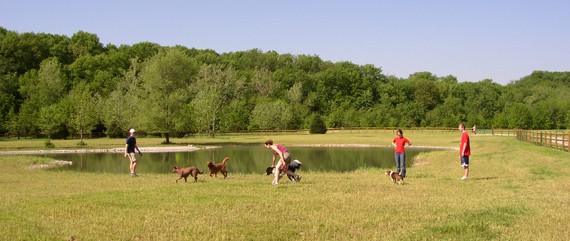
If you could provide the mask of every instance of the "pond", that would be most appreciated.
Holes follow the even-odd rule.
[[[221,162],[226,155],[231,158],[227,163],[228,172],[249,174],[254,173],[265,173],[265,169],[272,164],[272,152],[262,145],[248,146],[234,146],[208,149],[203,149],[191,152],[145,153],[141,156],[137,155],[138,160],[137,173],[169,173],[174,166],[184,167],[189,166],[196,166],[199,170],[207,171],[206,161],[211,161],[215,163]],[[383,147],[308,147],[292,146],[287,148],[292,154],[293,159],[297,159],[303,163],[301,171],[345,172],[367,167],[371,167],[391,169],[395,167],[393,148]],[[129,160],[120,153],[107,153],[80,153],[58,154],[45,154],[45,156],[59,160],[71,161],[72,165],[58,167],[53,170],[63,170],[85,172],[128,173],[129,167]],[[430,148],[406,148],[406,166],[411,166],[415,156],[421,152],[431,151]]]

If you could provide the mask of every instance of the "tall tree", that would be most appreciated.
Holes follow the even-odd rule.
[[[71,106],[70,121],[70,125],[80,136],[80,144],[84,145],[84,134],[90,133],[91,130],[99,123],[100,119],[99,110],[100,102],[100,98],[98,94],[94,94],[90,91],[85,83],[80,83],[73,88],[68,97]]]
[[[178,132],[189,131],[184,118],[188,116],[188,110],[187,105],[190,101],[192,97],[190,93],[190,86],[195,82],[194,79],[198,69],[197,63],[185,54],[183,50],[176,48],[169,48],[150,59],[145,64],[140,75],[145,92],[142,97],[142,102],[145,112],[140,118],[145,120],[146,127],[148,131],[162,133],[165,137],[165,143],[170,144],[170,133]]]
[[[99,37],[95,34],[90,33],[82,31],[79,31],[72,36],[70,40],[70,44],[68,46],[69,50],[75,58],[86,55],[91,55],[96,56],[104,51],[104,47],[99,41]]]
[[[102,112],[103,122],[107,129],[107,135],[111,137],[123,137],[127,130],[134,127],[139,126],[143,124],[138,116],[142,113],[142,109],[140,105],[141,101],[140,100],[141,92],[143,92],[141,80],[139,76],[141,69],[140,64],[137,58],[131,59],[131,64],[128,70],[124,71],[123,75],[117,82],[114,89],[104,101],[104,107]]]
[[[65,83],[59,62],[56,58],[50,58],[42,62],[39,71],[31,70],[22,76],[20,78],[20,92],[24,98],[24,101],[19,113],[21,126],[25,128],[26,132],[29,131],[33,134],[38,134],[39,130],[36,121],[39,117],[39,111],[43,107],[58,103],[67,93],[65,87]]]
[[[293,114],[289,106],[285,101],[281,100],[277,100],[271,102],[261,101],[257,104],[252,112],[252,120],[250,124],[254,129],[271,130],[285,130],[293,118]]]
[[[233,68],[224,68],[218,65],[204,65],[200,70],[195,87],[198,91],[196,96],[192,102],[194,109],[196,112],[196,122],[200,130],[207,130],[211,137],[215,137],[215,133],[219,129],[220,121],[222,121],[222,114],[227,112],[227,107],[232,101],[236,97],[236,93],[238,93],[244,89],[245,80],[238,78]]]
[[[38,120],[38,124],[41,130],[42,134],[46,135],[48,139],[46,146],[49,147],[53,147],[51,140],[52,135],[58,131],[63,127],[64,127],[67,120],[67,112],[64,104],[58,104],[60,103],[47,106],[43,107],[40,111]]]

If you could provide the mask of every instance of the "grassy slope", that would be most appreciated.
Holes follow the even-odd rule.
[[[174,174],[155,174],[132,178],[125,175],[61,172],[27,169],[28,164],[46,161],[38,157],[20,156],[0,156],[0,169],[4,171],[0,178],[0,227],[0,240],[66,239],[73,236],[80,240],[177,240],[202,239],[225,240],[288,240],[292,238],[306,240],[420,240],[561,240],[570,238],[570,216],[568,209],[570,198],[570,154],[515,141],[513,137],[472,136],[473,153],[471,179],[465,182],[459,180],[463,173],[458,160],[458,151],[439,151],[420,154],[415,161],[415,166],[409,169],[406,186],[393,185],[378,169],[361,169],[347,173],[309,173],[301,171],[304,180],[297,185],[286,181],[277,188],[270,185],[271,178],[261,174],[257,175],[230,174],[226,180],[201,174],[198,183],[174,183]],[[364,143],[388,145],[393,133],[352,133],[348,134],[306,135],[282,135],[273,137],[277,142],[287,144]],[[405,133],[416,146],[458,146],[459,133]],[[268,136],[240,136],[234,137],[222,137],[214,141],[204,138],[174,140],[179,143],[193,144],[244,143],[262,143]],[[97,148],[123,141],[104,139],[108,144],[99,144],[97,140],[87,140]],[[141,145],[159,144],[161,140],[140,138]]]

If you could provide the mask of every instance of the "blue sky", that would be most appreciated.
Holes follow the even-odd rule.
[[[59,34],[71,37],[75,32],[84,31],[98,35],[102,44],[128,45],[148,41],[164,46],[182,45],[191,48],[214,50],[219,53],[247,50],[255,48],[265,51],[273,50],[281,53],[317,55],[323,59],[335,62],[346,61],[361,65],[370,64],[381,68],[384,74],[406,78],[414,72],[427,71],[439,76],[454,75],[461,81],[480,81],[487,78],[503,85],[530,74],[535,70],[556,71],[570,71],[570,1],[562,0],[490,0],[472,1],[450,0],[373,0],[369,1],[305,0],[274,1],[268,0],[202,0],[140,1],[128,0],[59,0],[19,0],[15,1],[3,1],[0,17],[0,26],[20,33],[27,32]]]

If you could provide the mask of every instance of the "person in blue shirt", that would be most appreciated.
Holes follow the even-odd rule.
[[[135,155],[135,149],[141,156],[142,154],[138,147],[135,136],[135,131],[134,129],[130,129],[129,134],[130,132],[130,136],[126,138],[126,144],[124,156],[129,158],[130,162],[130,175],[133,177],[139,177],[136,173],[136,167],[138,162]]]

